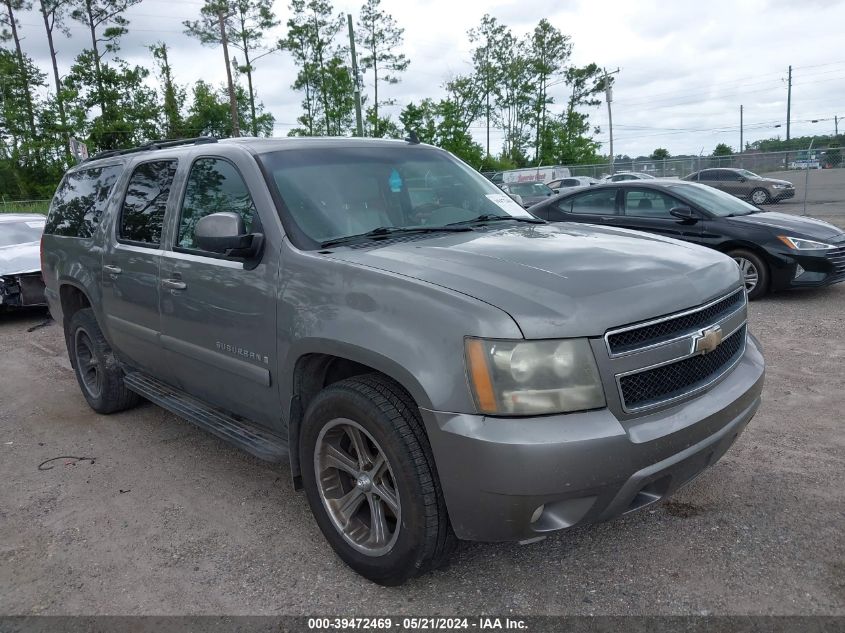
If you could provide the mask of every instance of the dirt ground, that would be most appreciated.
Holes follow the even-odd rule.
[[[355,575],[334,556],[313,522],[303,494],[292,491],[288,469],[268,466],[150,404],[113,416],[97,416],[86,406],[71,371],[58,325],[26,331],[44,320],[42,311],[0,317],[0,614],[360,614],[845,614],[845,434],[842,427],[845,408],[845,284],[826,289],[778,294],[750,305],[751,330],[763,343],[769,367],[763,405],[743,436],[717,465],[665,504],[604,524],[571,530],[530,546],[466,544],[454,557],[451,566],[396,588],[380,588]],[[38,470],[39,463],[58,456],[91,457],[93,462],[58,459],[50,470]]]

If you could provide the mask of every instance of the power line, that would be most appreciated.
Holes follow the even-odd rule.
[[[733,84],[739,84],[743,86],[749,86],[775,83],[782,84],[783,78],[783,74],[781,70],[776,72],[761,74],[712,84],[710,88],[690,91],[688,90],[676,90],[658,93],[654,93],[641,96],[631,101],[622,101],[618,102],[631,104],[642,103],[653,101],[655,97],[674,96],[706,95],[712,92],[712,88],[723,86],[733,87]],[[822,67],[845,64],[845,60],[842,61],[832,62],[810,66],[794,66],[792,70],[817,68]],[[835,72],[841,72],[842,69],[837,68],[835,69],[810,73],[801,73],[800,76],[813,76]],[[760,77],[765,77],[769,76],[773,77],[769,79],[760,80]],[[664,101],[667,99],[656,99],[656,101]],[[755,79],[758,81],[747,82],[751,79]]]

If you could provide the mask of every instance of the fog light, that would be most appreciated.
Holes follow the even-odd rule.
[[[531,517],[530,521],[531,523],[535,523],[541,516],[545,508],[544,504],[536,508]]]
[[[796,269],[795,271],[794,278],[797,278],[802,275],[805,271],[801,265],[800,264],[796,264]]]

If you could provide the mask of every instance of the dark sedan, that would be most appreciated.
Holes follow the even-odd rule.
[[[704,185],[676,180],[624,182],[595,186],[555,196],[532,207],[530,212],[547,221],[567,221],[614,226],[654,233],[711,247],[730,255],[742,269],[749,298],[754,300],[767,292],[796,287],[824,286],[845,280],[845,232],[831,224],[815,219],[762,210],[731,195]]]
[[[747,199],[756,205],[772,203],[791,198],[795,196],[795,189],[793,184],[788,181],[763,177],[744,169],[736,169],[723,168],[719,169],[705,169],[686,176],[682,180],[697,182],[722,190],[735,196]]]

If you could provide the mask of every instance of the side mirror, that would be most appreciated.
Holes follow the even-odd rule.
[[[673,207],[669,212],[672,216],[681,220],[686,223],[694,223],[698,221],[698,217],[692,209],[688,207]]]
[[[559,189],[554,189],[552,190],[554,194],[558,194],[560,193],[560,189],[558,188]]]
[[[224,255],[236,259],[247,260],[254,259],[260,253],[263,242],[263,235],[259,233],[247,234],[243,220],[239,214],[232,212],[220,212],[207,215],[199,220],[195,228],[195,234],[197,245],[203,250]]]

